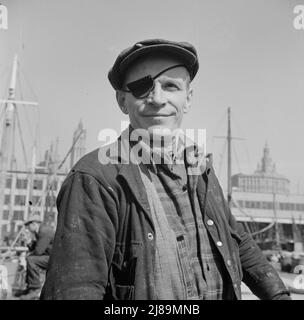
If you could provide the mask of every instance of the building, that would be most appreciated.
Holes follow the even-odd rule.
[[[277,173],[275,165],[271,159],[269,147],[266,142],[261,161],[258,165],[257,170],[252,174],[244,174],[240,173],[232,176],[232,211],[237,220],[243,222],[248,230],[258,235],[261,241],[270,241],[278,235],[274,234],[278,232],[281,243],[291,243],[295,241],[295,234],[297,234],[297,242],[304,238],[304,195],[296,194],[291,194],[289,186],[290,182],[286,177]],[[259,233],[262,228],[267,229],[267,232]],[[272,224],[274,228],[266,228]]]
[[[50,148],[45,154],[44,160],[37,165],[34,165],[34,169],[26,171],[14,170],[9,170],[5,172],[3,208],[0,210],[1,232],[1,240],[6,239],[14,239],[16,235],[27,219],[29,214],[33,212],[38,213],[43,221],[47,224],[55,226],[57,221],[57,217],[56,198],[63,182],[67,175],[67,171],[61,168],[66,159],[70,156],[70,165],[69,169],[85,154],[85,143],[86,133],[81,122],[80,122],[73,136],[72,146],[63,161],[59,163],[57,150],[58,144],[57,140],[56,147],[52,144]]]
[[[4,206],[2,212],[0,212],[2,215],[2,240],[6,237],[13,238],[23,225],[27,219],[30,212],[34,212],[38,213],[44,222],[51,225],[55,225],[57,217],[56,198],[62,183],[66,177],[66,173],[51,174],[45,170],[38,169],[33,173],[26,171],[7,171],[6,176],[4,198]]]

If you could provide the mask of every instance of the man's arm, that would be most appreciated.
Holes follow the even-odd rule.
[[[240,239],[239,247],[240,257],[243,273],[243,277],[242,281],[246,284],[257,297],[264,300],[273,300],[277,299],[286,300],[290,299],[289,295],[290,295],[283,282],[274,268],[268,261],[254,240],[244,229],[241,223],[237,222],[232,213],[224,197],[222,190],[214,173],[211,173],[219,188],[224,206],[229,225],[238,235]]]
[[[42,293],[42,299],[103,299],[108,279],[108,271],[113,257],[116,240],[116,229],[118,224],[117,213],[117,209],[113,199],[105,188],[93,177],[87,174],[79,172],[75,172],[65,181],[59,194],[57,202],[58,210],[58,222],[46,280]]]

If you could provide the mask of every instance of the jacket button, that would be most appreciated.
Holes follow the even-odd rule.
[[[153,240],[154,237],[152,233],[148,233],[148,238],[150,241]]]
[[[223,244],[221,241],[219,241],[215,244],[217,244],[217,246],[221,247]]]
[[[209,219],[208,221],[207,219],[207,225],[212,226],[214,224],[213,220]]]
[[[230,267],[232,264],[230,259],[227,260],[227,265]]]

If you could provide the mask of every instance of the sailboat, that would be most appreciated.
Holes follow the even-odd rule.
[[[258,165],[257,170],[251,174],[247,174],[240,172],[232,175],[232,167],[231,146],[233,138],[231,132],[231,109],[228,107],[228,127],[226,139],[228,147],[227,162],[227,200],[232,212],[238,221],[242,223],[246,229],[256,241],[262,250],[287,251],[303,251],[304,227],[304,194],[292,194],[289,189],[290,180],[277,172],[276,167],[270,156],[270,149],[268,143],[265,144],[261,161]],[[297,238],[295,235],[295,225],[297,229]]]
[[[15,55],[13,62],[7,98],[0,100],[1,107],[3,106],[2,116],[3,116],[0,152],[0,264],[8,270],[8,287],[12,290],[19,288],[24,284],[24,272],[25,258],[27,250],[25,244],[26,230],[23,225],[31,212],[38,213],[44,222],[54,227],[56,226],[57,211],[56,206],[56,197],[67,173],[67,169],[64,170],[63,166],[68,158],[71,157],[71,167],[85,152],[85,143],[86,131],[83,126],[81,121],[73,137],[73,143],[62,161],[59,160],[58,151],[58,140],[52,144],[45,154],[44,161],[37,162],[37,144],[35,139],[30,148],[25,147],[30,144],[24,142],[17,108],[21,105],[38,107],[38,102],[34,101],[26,101],[22,99],[17,99],[17,92],[16,88],[18,73],[20,66],[17,55]],[[24,158],[26,159],[26,151],[31,150],[32,157],[30,166],[26,163],[24,168],[18,170],[16,163],[15,148],[16,132],[18,128]],[[22,272],[19,272],[20,266]]]

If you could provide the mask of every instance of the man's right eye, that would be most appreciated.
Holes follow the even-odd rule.
[[[179,89],[178,85],[172,82],[167,82],[163,84],[163,88],[173,91],[174,90],[179,90]]]

